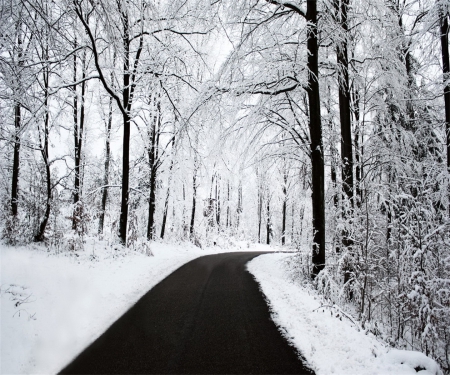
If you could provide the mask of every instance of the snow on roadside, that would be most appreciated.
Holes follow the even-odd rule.
[[[339,374],[346,375],[379,375],[394,374],[398,375],[409,374],[432,375],[441,375],[442,372],[436,362],[419,352],[390,349],[371,335],[359,330],[336,309],[323,307],[320,297],[315,291],[303,286],[298,282],[293,281],[286,269],[287,260],[293,255],[289,254],[269,254],[260,256],[249,262],[247,266],[250,273],[254,275],[268,301],[272,314],[272,318],[289,342],[293,344],[306,360],[317,375]]]
[[[9,247],[0,245],[1,278],[0,293],[0,374],[57,373],[79,353],[99,336],[119,317],[151,288],[179,267],[191,260],[204,255],[232,250],[218,246],[202,250],[190,244],[172,245],[154,243],[150,246],[154,256],[147,256],[137,252],[110,246],[103,242],[95,242],[91,239],[87,250],[70,255],[68,251],[58,254],[47,253],[44,248],[34,247]],[[242,243],[235,246],[234,251],[259,250]]]

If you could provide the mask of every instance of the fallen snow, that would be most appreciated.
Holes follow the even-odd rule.
[[[248,263],[248,270],[254,275],[267,299],[272,312],[272,318],[289,342],[294,345],[317,375],[339,374],[346,375],[384,375],[388,374],[403,375],[409,374],[432,375],[441,375],[442,372],[436,362],[420,352],[398,350],[389,348],[370,333],[366,333],[349,320],[337,307],[330,306],[326,307],[318,294],[312,289],[293,280],[286,266],[291,254],[270,254],[257,257]]]
[[[237,244],[231,250],[225,246],[200,249],[190,244],[171,245],[156,243],[151,245],[152,257],[129,250],[112,247],[103,242],[91,240],[87,250],[70,255],[67,251],[59,254],[49,253],[43,248],[17,247],[0,246],[1,275],[0,296],[1,307],[0,338],[0,374],[57,373],[80,352],[98,337],[142,296],[156,284],[182,265],[195,258],[208,254],[229,251],[265,250],[265,248],[256,248],[245,243]]]

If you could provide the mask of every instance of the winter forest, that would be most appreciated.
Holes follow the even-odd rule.
[[[273,245],[297,251],[297,270],[329,300],[346,306],[360,323],[394,347],[418,350],[435,359],[445,371],[450,371],[450,96],[449,31],[450,3],[446,0],[251,0],[207,1],[193,0],[2,0],[0,18],[0,164],[1,238],[9,247],[37,243],[59,252],[81,252],[88,236],[150,255],[152,242],[191,242],[199,248],[243,241]]]

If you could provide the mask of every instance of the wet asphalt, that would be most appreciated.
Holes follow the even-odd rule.
[[[306,367],[299,354],[282,336],[271,319],[268,307],[256,281],[246,269],[246,263],[262,253],[242,252],[203,256],[184,265],[155,286],[93,343],[59,373],[64,374],[263,374],[315,374]]]

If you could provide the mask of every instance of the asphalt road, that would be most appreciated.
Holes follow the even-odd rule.
[[[60,374],[101,374],[208,373],[309,374],[314,373],[306,368],[295,351],[280,334],[272,320],[264,298],[251,274],[246,271],[246,263],[261,253],[243,252],[205,256],[192,261],[181,267],[152,289],[102,335],[63,370]]]

